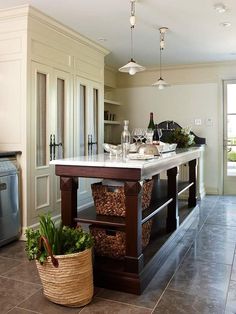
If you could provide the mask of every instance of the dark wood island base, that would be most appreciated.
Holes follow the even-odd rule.
[[[85,157],[78,158],[78,162],[69,163],[65,160],[57,160],[52,162],[56,165],[56,175],[60,176],[62,224],[71,226],[76,225],[77,222],[121,230],[126,231],[126,251],[124,259],[118,260],[99,256],[95,256],[94,263],[94,279],[97,286],[113,289],[136,294],[141,294],[161,266],[165,261],[187,229],[198,216],[198,208],[196,200],[196,181],[197,161],[200,156],[200,148],[193,148],[163,157],[156,160],[130,164],[121,161],[116,164],[109,163],[108,159],[101,162],[92,161],[91,166]],[[95,208],[91,207],[81,211],[77,214],[77,199],[78,177],[109,179],[125,181],[124,186],[126,213],[126,217],[105,216],[96,214]],[[142,212],[141,205],[142,180],[153,177],[154,184],[150,206]],[[153,218],[152,238],[149,245],[142,251],[142,224]],[[189,191],[188,204],[186,219],[181,218],[178,196],[187,190]],[[164,226],[168,240],[160,245],[160,241],[156,241],[157,235],[155,235],[157,226],[161,218],[164,222]],[[189,179],[185,182],[178,182],[178,169],[181,164],[189,164]],[[167,180],[160,179],[160,174],[163,170],[167,172]]]

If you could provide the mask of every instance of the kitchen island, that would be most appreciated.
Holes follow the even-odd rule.
[[[143,291],[149,282],[168,256],[179,238],[188,227],[197,217],[198,210],[196,196],[197,162],[201,153],[201,148],[190,148],[167,153],[149,160],[130,160],[126,161],[111,157],[107,154],[85,156],[51,161],[51,164],[55,164],[55,174],[60,177],[61,201],[61,215],[63,224],[73,226],[79,223],[91,224],[111,229],[124,230],[126,234],[126,250],[124,260],[115,260],[107,257],[95,256],[94,269],[95,284],[99,286],[139,294]],[[107,179],[124,181],[126,216],[121,217],[97,215],[94,206],[77,213],[77,199],[78,177]],[[142,224],[154,218],[166,208],[165,229],[169,239],[161,246],[155,247],[155,241],[142,250]],[[154,184],[150,206],[143,211],[141,207],[142,181],[150,178],[154,179]],[[178,196],[186,190],[189,191],[187,203],[189,213],[184,218],[180,218]],[[184,182],[178,182],[178,169],[181,164],[188,164],[189,170],[189,179]],[[160,180],[159,174],[166,171],[167,180]]]

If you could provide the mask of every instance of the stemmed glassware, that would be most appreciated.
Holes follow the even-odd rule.
[[[140,133],[139,128],[134,128],[131,133],[132,137],[136,144],[137,144],[137,142],[139,139],[139,135]]]
[[[134,128],[131,133],[132,137],[135,142],[136,145],[141,144],[142,144],[144,138],[145,140],[146,138],[146,143],[152,143],[152,140],[154,131],[152,129],[142,128]],[[159,129],[157,129],[159,140],[161,139],[162,135],[162,131],[159,127]]]
[[[160,142],[162,135],[162,129],[160,128],[157,129],[159,140]]]
[[[134,128],[131,133],[132,136],[136,143],[137,145],[139,141],[141,144],[142,142],[142,141],[146,136],[146,129],[142,128]]]
[[[140,134],[139,135],[140,145],[145,137],[146,133],[146,129],[142,128],[140,128],[139,131]]]

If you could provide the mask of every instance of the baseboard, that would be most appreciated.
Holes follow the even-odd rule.
[[[39,228],[39,222],[34,224],[33,224],[26,227],[22,227],[21,232],[21,234],[19,240],[26,241],[26,238],[25,233],[28,228],[37,229]],[[77,208],[77,213],[78,213],[82,210],[93,205],[93,201],[90,202],[82,205]],[[59,214],[52,217],[52,218],[56,225],[57,227],[60,223],[61,219],[61,214]]]
[[[206,187],[206,194],[209,195],[219,195],[219,192],[218,188],[212,188]]]
[[[26,227],[22,227],[21,232],[22,230],[21,235],[19,239],[25,241],[26,241],[25,233],[28,228],[30,228],[34,230],[39,228],[39,222],[36,223],[31,225],[30,225]],[[59,224],[61,219],[61,215],[59,213],[58,215],[52,216],[52,218],[56,225],[57,227]]]

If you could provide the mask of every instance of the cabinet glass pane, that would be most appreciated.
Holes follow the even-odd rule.
[[[85,111],[86,103],[86,86],[82,85],[80,85],[80,93],[79,112],[79,118],[78,116],[79,124],[79,132],[80,150],[80,155],[84,155],[86,154],[85,145],[85,123],[86,119],[85,115],[86,109]]]
[[[46,127],[47,123],[46,118],[47,117],[46,112],[47,90],[46,86],[47,80],[46,74],[41,73],[37,73],[37,97],[36,124],[36,166],[38,167],[47,165],[46,164],[46,150],[47,152],[46,146],[47,148],[46,141]]]
[[[65,106],[65,81],[62,79],[58,78],[57,81],[57,143],[62,143],[63,146],[57,146],[57,158],[63,158],[63,147],[65,142],[64,140],[65,124],[64,126]]]

